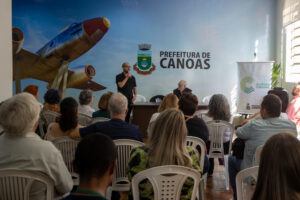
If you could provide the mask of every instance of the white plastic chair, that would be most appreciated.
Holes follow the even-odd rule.
[[[207,127],[208,127],[210,139],[210,145],[208,157],[211,158],[223,158],[225,163],[225,174],[226,190],[229,190],[229,181],[228,162],[228,158],[231,151],[232,142],[232,138],[234,129],[234,126],[228,122],[221,120],[214,120],[206,122]],[[230,130],[230,142],[228,154],[224,154],[223,141],[224,133],[228,131]]]
[[[263,145],[261,145],[257,147],[255,151],[254,160],[254,166],[259,166],[260,158],[261,153],[263,148]]]
[[[210,100],[212,96],[213,95],[207,95],[209,96],[205,96],[202,100],[202,103],[206,104],[207,105],[208,105]]]
[[[46,200],[52,200],[54,195],[54,184],[52,180],[46,175],[40,172],[35,171],[21,170],[11,169],[8,169],[4,170],[0,170],[0,199],[7,200],[29,200],[31,187],[36,183],[40,183],[45,186],[46,190]]]
[[[112,186],[108,187],[106,195],[106,199],[110,200],[111,198],[112,191],[130,191],[130,183],[127,176],[127,171],[128,163],[132,149],[137,147],[144,146],[144,143],[134,140],[124,139],[120,139],[118,140],[114,140],[115,146],[116,144],[117,153],[117,157],[116,168],[113,180],[112,181]]]
[[[180,198],[182,188],[185,182],[188,177],[192,178],[194,182],[192,195],[191,200],[196,199],[196,196],[201,197],[197,199],[203,200],[204,196],[203,179],[198,171],[194,169],[186,167],[174,165],[168,165],[164,166],[154,167],[140,172],[133,177],[132,182],[132,191],[134,200],[140,200],[139,189],[139,183],[147,178],[152,185],[154,193],[154,200],[179,200]]]
[[[53,140],[52,141],[53,144],[59,149],[61,153],[65,163],[69,171],[72,176],[73,181],[74,185],[78,185],[79,183],[79,176],[78,174],[74,172],[73,163],[75,156],[76,149],[79,142],[79,141],[72,139],[71,138],[67,136],[62,136],[64,137],[59,137]]]
[[[237,198],[237,200],[251,200],[254,190],[253,186],[255,186],[256,185],[259,167],[258,166],[254,166],[256,167],[253,167],[242,170],[237,174],[236,179]]]
[[[202,172],[202,176],[204,179],[204,187],[206,190],[207,174],[208,173],[203,174],[204,165],[205,157],[206,146],[205,142],[201,139],[197,137],[189,136],[188,135],[186,140],[187,142],[187,146],[189,146],[193,147],[197,152],[197,146],[199,146],[201,150],[201,155],[199,155],[200,169],[201,167]]]
[[[206,146],[205,142],[201,139],[200,138],[191,136],[187,136],[186,140],[187,144],[187,146],[191,146],[192,147],[198,152],[197,150],[197,146],[200,146],[201,151],[201,155],[199,155],[199,157],[200,167],[203,173],[204,164],[205,154]]]
[[[44,138],[45,134],[44,128],[46,128],[47,131],[47,129],[49,124],[54,123],[52,122],[56,122],[56,119],[60,117],[60,114],[56,112],[52,111],[51,111],[45,110],[47,111],[41,111],[40,114],[39,123],[38,121],[39,125],[39,130],[42,138]]]
[[[89,124],[97,123],[95,122],[100,122],[109,121],[110,119],[109,118],[101,117],[95,117],[97,118],[93,118],[91,123]]]
[[[135,103],[145,103],[146,102],[146,98],[142,95],[140,95],[138,94],[134,102]]]
[[[81,113],[78,113],[78,123],[83,126],[86,126],[92,123],[93,119],[92,117]]]

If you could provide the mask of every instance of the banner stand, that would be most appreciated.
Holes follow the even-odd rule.
[[[237,90],[238,88],[237,109],[237,113],[245,115],[253,114],[259,111],[261,102],[263,98],[271,88],[272,70],[274,61],[269,61],[265,62],[237,62],[238,68],[238,78],[239,82]]]

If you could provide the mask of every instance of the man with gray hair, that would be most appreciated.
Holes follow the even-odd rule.
[[[0,107],[0,121],[5,133],[0,136],[0,170],[11,169],[28,170],[45,173],[53,182],[58,196],[69,192],[72,188],[73,184],[72,178],[65,164],[60,152],[51,142],[43,140],[35,133],[37,127],[40,110],[40,105],[33,95],[26,93],[21,93],[3,102]],[[45,188],[39,183],[34,183],[32,186],[29,199],[45,199]]]
[[[84,90],[80,92],[79,100],[80,106],[78,108],[78,113],[84,114],[90,116],[91,118],[94,111],[95,113],[95,110],[91,107],[91,103],[92,105],[94,99],[93,94],[94,93],[90,90]]]
[[[85,136],[99,132],[108,136],[110,136],[113,140],[118,139],[130,139],[135,140],[142,141],[142,138],[140,130],[138,126],[127,123],[124,121],[127,113],[128,111],[128,103],[127,99],[123,94],[119,93],[116,93],[111,96],[108,106],[110,113],[111,117],[111,121],[102,122],[98,122],[86,127],[79,130],[80,137],[81,137],[85,137]],[[71,137],[75,138],[79,137],[78,135],[71,135]]]
[[[179,99],[180,99],[183,93],[189,93],[187,92],[191,93],[192,91],[192,90],[186,87],[186,81],[184,80],[180,80],[178,84],[178,88],[177,88],[173,90],[173,94],[175,94],[178,98]]]

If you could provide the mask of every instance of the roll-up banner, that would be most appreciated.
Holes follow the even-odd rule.
[[[274,62],[270,61],[271,62],[237,62],[238,68],[238,78],[239,80],[238,89],[237,112],[242,113],[248,114],[252,114],[259,111],[261,102],[263,97],[267,94],[271,87],[272,69]]]

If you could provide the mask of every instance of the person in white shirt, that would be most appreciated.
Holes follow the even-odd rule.
[[[42,140],[34,131],[37,129],[40,107],[38,102],[31,94],[25,93],[21,93],[3,102],[0,108],[0,118],[1,124],[4,130],[4,134],[0,136],[0,170],[11,169],[28,170],[40,172],[46,174],[53,181],[55,189],[55,196],[63,195],[71,191],[73,184],[72,178],[66,166],[59,150],[50,142]],[[29,199],[32,200],[45,199],[45,186],[41,183],[35,182],[32,186]]]
[[[91,105],[92,104],[94,99],[93,94],[94,93],[90,90],[84,90],[80,93],[79,100],[80,106],[78,108],[78,113],[84,114],[90,116],[91,118],[94,111],[95,113],[95,109],[92,108]]]

